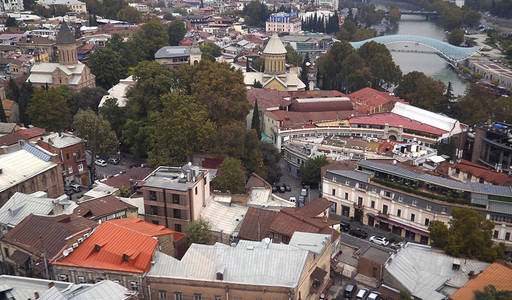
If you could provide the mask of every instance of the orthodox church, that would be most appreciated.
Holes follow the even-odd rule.
[[[299,78],[297,73],[287,72],[286,67],[286,50],[278,35],[274,33],[267,44],[264,50],[265,62],[265,67],[264,72],[244,72],[244,82],[248,88],[253,86],[255,82],[259,82],[262,84],[263,88],[284,91],[296,91],[305,90],[305,85]]]
[[[79,90],[84,87],[95,87],[95,76],[91,73],[89,68],[84,64],[78,61],[77,54],[77,48],[76,41],[72,32],[66,23],[62,23],[56,37],[56,42],[58,57],[58,62],[48,63],[36,63],[31,70],[27,82],[31,82],[35,87],[43,87],[47,85],[50,87],[67,86],[74,90]]]

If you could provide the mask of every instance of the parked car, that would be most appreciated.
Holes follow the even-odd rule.
[[[306,202],[305,201],[305,200],[304,196],[300,195],[298,198],[298,201],[302,203]]]
[[[403,247],[404,245],[404,243],[402,242],[395,242],[390,244],[390,248],[391,248],[395,250],[397,250]]]
[[[356,292],[357,290],[357,285],[355,284],[348,284],[345,288],[344,292],[344,296],[351,299]]]
[[[369,296],[365,299],[370,300],[378,300],[382,299],[381,294],[379,292],[373,291],[368,295]]]
[[[304,197],[305,197],[309,194],[308,193],[307,189],[303,188],[301,191],[300,195]]]
[[[73,191],[77,193],[81,191],[81,187],[80,185],[75,183],[76,184],[71,184],[70,186],[73,190]]]
[[[369,239],[369,241],[379,245],[386,246],[389,244],[389,240],[388,242],[387,238],[380,236],[371,236]]]
[[[287,192],[291,192],[292,190],[290,185],[286,185],[285,188]]]
[[[66,186],[65,188],[64,186],[65,193],[66,195],[70,196],[75,193],[74,192],[74,191],[72,187],[68,186]]]
[[[281,185],[280,187],[279,185],[279,191],[280,193],[284,193],[286,191],[285,187]]]
[[[366,239],[368,237],[368,233],[360,229],[351,229],[350,231],[349,229],[349,234],[356,237]]]
[[[359,290],[356,295],[356,299],[359,300],[366,300],[368,295],[370,291],[369,289],[363,288]]]
[[[340,221],[340,230],[344,231],[346,232],[350,230],[350,223],[342,221]]]
[[[119,158],[112,157],[108,159],[108,162],[115,165],[119,164]]]
[[[272,188],[272,192],[275,193],[278,191],[278,187],[275,185],[273,185]]]
[[[95,159],[95,164],[98,166],[104,167],[107,166],[107,162],[105,160],[101,159],[97,159],[96,161]]]
[[[289,198],[289,201],[295,203],[296,203],[296,197],[293,197],[293,196]]]

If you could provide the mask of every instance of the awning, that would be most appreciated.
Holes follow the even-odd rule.
[[[14,250],[16,251],[8,258],[10,259],[16,263],[18,265],[24,265],[30,257],[26,254],[18,250]]]
[[[381,222],[382,222],[397,226],[407,230],[421,235],[428,236],[429,236],[429,233],[400,223],[389,219],[378,216],[374,217]]]

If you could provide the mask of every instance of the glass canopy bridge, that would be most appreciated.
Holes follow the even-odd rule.
[[[443,41],[423,36],[409,35],[385,35],[357,42],[353,42],[349,43],[355,48],[358,48],[368,42],[373,41],[384,44],[399,43],[412,43],[421,45],[432,49],[433,51],[427,53],[436,53],[449,63],[456,66],[458,62],[466,59],[480,50],[480,47],[461,47],[455,46]],[[397,50],[393,49],[391,51],[424,53],[428,51],[416,50],[418,49]]]

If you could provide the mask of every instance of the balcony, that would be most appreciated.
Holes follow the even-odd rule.
[[[387,212],[379,211],[378,214],[379,217],[385,218],[389,218],[389,212]]]

